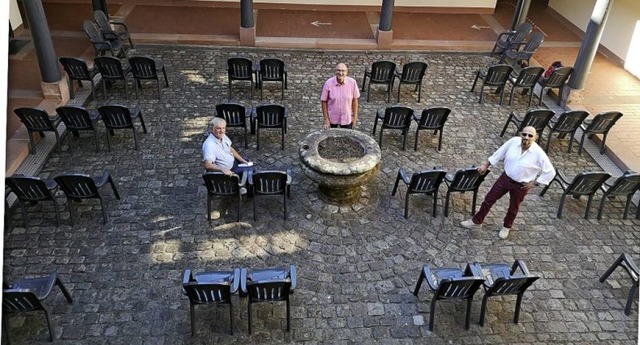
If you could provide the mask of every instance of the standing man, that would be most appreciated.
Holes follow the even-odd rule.
[[[469,229],[481,227],[484,219],[495,202],[508,192],[510,197],[508,210],[503,222],[503,227],[498,234],[501,239],[506,239],[517,215],[520,204],[530,189],[541,184],[546,185],[555,177],[555,170],[544,150],[536,143],[537,135],[534,127],[528,126],[522,130],[521,138],[517,137],[512,138],[505,143],[491,156],[478,167],[477,171],[482,174],[491,166],[504,160],[504,171],[496,181],[485,198],[479,211],[471,219],[459,223],[463,227]]]
[[[208,171],[220,171],[227,175],[235,173],[239,175],[243,174],[243,169],[238,166],[238,162],[246,164],[251,164],[237,153],[237,152],[231,145],[231,140],[225,135],[226,127],[226,122],[223,118],[215,117],[210,121],[211,131],[202,146],[203,164],[204,168]]]
[[[323,129],[334,128],[355,128],[357,120],[358,106],[358,100],[360,93],[355,79],[347,76],[348,69],[344,63],[338,63],[334,69],[335,76],[329,79],[324,83],[320,99],[324,118]]]

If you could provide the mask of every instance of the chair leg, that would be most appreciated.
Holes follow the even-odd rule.
[[[161,100],[161,92],[160,83],[158,78],[156,78],[157,89],[158,95],[158,100]]]
[[[465,322],[465,329],[468,330],[470,325],[470,321],[472,302],[472,297],[467,299],[466,315]]]
[[[138,148],[137,137],[135,127],[132,128],[132,129],[134,140],[134,148],[137,152]]]
[[[605,150],[605,143],[607,138],[608,132],[607,132],[603,134],[603,137],[600,148],[600,154],[604,154]]]
[[[207,199],[207,218],[210,223],[211,221],[211,196],[208,192]]]
[[[480,71],[477,71],[474,81],[472,85],[472,87],[470,91],[470,92],[474,92],[476,84],[478,80],[480,73]]]
[[[433,194],[433,210],[432,217],[436,218],[437,208],[437,192],[436,190]]]
[[[418,84],[418,103],[422,102],[421,101],[421,84],[422,83]]]
[[[256,200],[257,196],[255,192],[255,188],[254,190],[253,201],[254,221],[257,221],[256,202]]]
[[[400,171],[399,171],[396,178],[393,189],[392,190],[391,196],[395,196],[399,183],[400,179],[401,181],[401,176]]]
[[[477,198],[477,190],[476,188],[473,192],[472,205],[471,215],[472,217],[475,213]]]
[[[401,82],[399,82],[398,88],[397,99],[397,103],[399,103],[401,88]]]
[[[3,317],[2,320],[2,328],[3,334],[4,334],[8,344],[10,345],[10,342],[8,330],[8,322],[7,318]]]
[[[116,187],[116,185],[111,176],[108,177],[108,182],[110,185],[115,196],[117,200],[120,200],[120,196]]]
[[[560,219],[562,218],[562,214],[565,200],[566,194],[567,193],[563,193],[563,194],[561,197],[559,207],[557,213],[557,218]]]
[[[134,80],[134,84],[135,90],[136,98],[138,101],[140,100],[139,95],[138,89],[141,88],[140,85],[140,81],[138,80]]]
[[[248,333],[251,334],[252,334],[252,319],[251,306],[252,304],[250,300],[247,302],[248,310]]]
[[[436,300],[435,295],[431,302],[430,307],[429,326],[429,331],[433,331],[434,321],[435,308]]]
[[[441,146],[443,134],[443,128],[440,128],[439,131],[438,148],[438,152],[441,152]]]
[[[284,207],[283,205],[284,211],[284,220],[287,220],[287,196],[286,192],[287,191],[283,192],[283,199]]]
[[[26,209],[26,205],[23,202],[19,201],[19,205],[20,204],[23,216],[23,220],[25,227],[25,229],[28,229],[28,225],[27,221],[28,221]]]
[[[141,110],[139,110],[138,115],[138,117],[140,121],[143,131],[144,134],[147,134],[147,130],[145,124],[142,114]]]
[[[625,312],[624,310],[625,315],[629,316],[630,314],[631,307],[633,303],[633,301],[638,294],[638,289],[639,285],[637,280],[632,286],[629,293],[625,307]]]
[[[194,305],[193,303],[190,303],[190,312],[191,324],[191,328],[192,336],[195,336],[196,332],[196,323]]]
[[[290,303],[288,297],[286,301],[286,305],[287,323],[287,332],[290,332]]]
[[[256,144],[257,142],[256,150],[259,151],[260,149],[260,128],[258,125],[256,133]]]
[[[232,303],[229,303],[229,307],[230,327],[230,335],[233,335],[234,328],[233,325],[233,307]]]
[[[167,76],[165,67],[163,65],[162,69],[162,72],[164,76],[165,82],[165,86],[168,87],[169,87],[168,79]]]
[[[484,81],[480,88],[480,91],[479,104],[482,104],[483,102],[484,85]]]
[[[284,126],[281,131],[281,150],[284,150],[285,144],[285,131]]]
[[[414,296],[418,297],[417,296],[422,283],[426,278],[425,273],[424,275],[424,270],[421,270],[418,280],[413,292]]]
[[[238,199],[237,214],[237,222],[239,222],[240,221],[241,205],[242,198],[241,195]],[[210,210],[209,212],[209,221],[211,221],[210,216]],[[210,209],[210,205],[209,208]]]
[[[56,227],[59,227],[60,223],[60,216],[58,207],[57,203],[54,198],[52,201],[53,201],[54,209],[56,217]]]
[[[409,197],[410,195],[409,190],[407,190],[405,198],[405,202],[404,217],[406,219],[408,218],[409,206]]]
[[[450,193],[451,192],[447,191],[445,203],[445,217],[448,217],[449,203],[450,197]]]
[[[605,281],[616,268],[621,264],[624,259],[624,254],[621,254],[616,260],[609,268],[599,279],[599,280],[601,283]]]
[[[511,89],[509,101],[509,106],[513,105],[512,104],[513,97],[514,95],[515,87],[514,85]]]
[[[510,123],[512,122],[513,118],[513,114],[514,113],[510,114],[499,136],[502,137],[503,137],[509,124]]]
[[[109,153],[111,151],[110,142],[110,135],[113,135],[109,133],[114,131],[107,128],[106,138],[107,138],[108,149]]]
[[[589,218],[590,209],[593,197],[593,194],[592,194],[588,196],[588,199],[585,213],[584,218],[587,219]]]
[[[106,210],[104,204],[102,200],[102,198],[99,198],[101,206],[102,213],[103,217],[103,225],[106,225],[108,221],[107,216]]]
[[[49,317],[48,312],[43,306],[43,312],[44,312],[47,323],[49,334],[49,341],[52,342],[53,342],[53,333]]]
[[[368,85],[367,92],[367,102],[369,102],[370,90],[371,84],[371,80]]]
[[[405,151],[406,149],[406,142],[408,131],[408,129],[404,129],[402,134],[403,136],[403,143],[402,150]]]
[[[56,278],[56,280],[55,284],[58,286],[65,297],[69,304],[72,304],[73,302],[71,297],[68,291],[59,278]]]
[[[419,133],[420,129],[418,127],[416,130],[414,144],[414,151],[417,151],[418,140],[419,138]]]
[[[622,219],[626,220],[627,219],[627,215],[631,204],[632,199],[632,195],[628,195],[627,198],[625,206],[623,213],[623,215]],[[605,199],[604,195],[603,197],[603,201]],[[639,208],[640,210],[640,207]]]
[[[479,325],[482,327],[484,327],[484,321],[486,309],[486,307],[488,300],[489,295],[485,294],[482,301],[480,315],[479,321]]]
[[[517,294],[517,298],[514,316],[513,322],[514,324],[518,324],[520,311],[521,310],[521,306],[523,294],[525,292],[520,292],[522,293]]]

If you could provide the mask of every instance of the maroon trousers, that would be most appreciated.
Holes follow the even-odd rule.
[[[510,197],[508,210],[503,222],[503,226],[507,228],[511,228],[519,210],[520,205],[528,191],[521,183],[511,180],[504,172],[496,181],[486,196],[479,210],[472,219],[475,224],[482,224],[489,211],[496,201],[508,193]]]

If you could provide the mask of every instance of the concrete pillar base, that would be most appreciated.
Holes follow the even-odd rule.
[[[390,48],[393,40],[393,30],[385,31],[378,29],[377,32],[377,47],[381,49]]]
[[[256,35],[256,31],[255,26],[254,26],[250,28],[246,28],[240,27],[240,44],[243,46],[251,46],[251,47],[255,46]]]
[[[66,73],[58,82],[51,83],[41,82],[41,86],[43,93],[45,99],[50,100],[54,100],[59,102],[63,104],[69,101],[70,97],[69,90],[69,86],[68,81]]]

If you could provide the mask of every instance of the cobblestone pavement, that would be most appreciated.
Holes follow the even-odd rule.
[[[509,240],[502,241],[496,237],[508,204],[506,198],[496,204],[481,230],[464,230],[457,225],[471,214],[471,194],[454,195],[449,217],[443,217],[444,185],[441,189],[437,217],[431,217],[431,198],[411,197],[409,219],[403,218],[404,186],[394,198],[390,194],[399,166],[413,172],[439,165],[451,172],[482,161],[515,131],[512,127],[505,138],[498,137],[509,111],[526,112],[526,101],[519,95],[512,106],[498,106],[498,97],[487,92],[484,105],[477,104],[478,94],[469,92],[475,72],[495,59],[475,54],[361,53],[222,48],[140,46],[137,52],[164,60],[171,86],[162,90],[162,101],[157,101],[154,84],[145,86],[140,104],[149,134],[138,131],[139,151],[134,151],[132,133],[116,133],[108,153],[104,128],[100,130],[101,153],[95,154],[92,138],[83,134],[70,153],[65,139],[62,156],[54,152],[39,175],[44,179],[69,170],[95,174],[108,168],[118,183],[122,199],[118,202],[107,188],[104,193],[110,222],[102,226],[99,202],[81,203],[75,227],[71,227],[65,197],[59,193],[63,225],[56,228],[51,204],[29,207],[29,229],[24,229],[20,211],[12,210],[13,227],[5,232],[4,280],[58,271],[75,300],[70,306],[56,289],[45,305],[50,306],[55,342],[69,344],[298,343],[321,344],[373,343],[388,344],[498,344],[585,343],[637,344],[638,304],[628,318],[622,313],[631,281],[618,271],[604,284],[597,280],[622,251],[639,258],[638,220],[621,220],[622,200],[608,201],[602,221],[582,219],[586,200],[567,199],[563,219],[555,218],[561,192],[556,184],[542,199],[534,192],[526,198]],[[443,151],[437,153],[437,136],[422,132],[418,152],[401,150],[401,135],[393,131],[385,131],[380,173],[365,189],[361,202],[347,208],[327,205],[318,198],[315,185],[301,172],[297,142],[307,134],[322,127],[319,99],[320,87],[339,60],[350,65],[350,73],[360,84],[365,66],[378,59],[392,60],[399,64],[417,59],[429,63],[420,104],[409,86],[403,88],[401,102],[419,111],[428,106],[443,105],[453,108],[445,129]],[[206,217],[206,191],[201,179],[200,152],[204,132],[217,103],[227,101],[226,59],[238,55],[253,58],[280,57],[289,64],[289,87],[282,102],[276,84],[267,86],[263,103],[256,94],[250,99],[248,87],[235,82],[233,100],[251,106],[272,101],[287,106],[290,115],[285,150],[279,150],[279,132],[264,133],[259,153],[252,135],[249,149],[243,149],[241,131],[231,128],[227,131],[241,153],[262,168],[290,167],[294,173],[288,221],[282,220],[280,200],[259,200],[260,221],[253,222],[251,200],[243,200],[241,222],[235,222],[235,204],[225,200],[215,205],[221,216],[210,224]],[[298,268],[298,286],[292,299],[292,330],[286,333],[285,306],[264,304],[255,307],[253,336],[247,333],[246,300],[234,296],[235,334],[229,336],[227,307],[197,307],[197,336],[190,335],[189,302],[181,292],[181,274],[186,267],[194,270],[271,267],[293,263]],[[435,267],[462,267],[467,261],[512,263],[515,258],[524,260],[532,273],[542,277],[525,293],[519,325],[511,323],[516,297],[496,298],[489,301],[485,328],[478,325],[482,291],[474,298],[470,330],[464,331],[464,302],[438,302],[433,333],[427,330],[431,292],[423,286],[417,298],[411,295],[423,263]],[[42,315],[11,317],[8,329],[14,344],[47,343],[47,330]],[[568,176],[600,167],[587,155],[567,154],[567,141],[554,138],[549,153],[554,164]],[[371,133],[375,110],[386,106],[383,86],[373,86],[370,103],[361,97],[358,130]],[[109,94],[111,104],[124,102],[124,87],[116,84]],[[479,203],[501,171],[496,167],[480,190]],[[408,142],[412,144],[415,132],[410,132]],[[86,107],[96,108],[93,99]],[[100,94],[97,105],[105,103]]]

